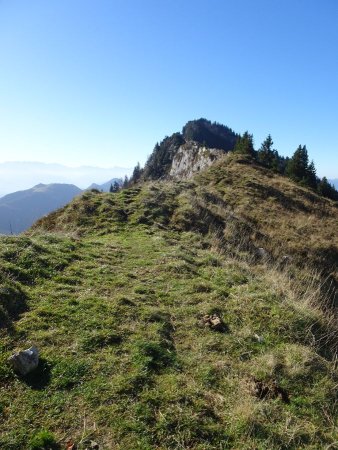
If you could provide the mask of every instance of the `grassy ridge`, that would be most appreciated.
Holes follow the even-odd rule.
[[[332,317],[318,306],[321,293],[308,283],[306,290],[300,281],[306,274],[295,267],[293,277],[277,265],[253,258],[250,252],[272,229],[273,218],[267,216],[260,235],[251,235],[253,216],[263,205],[243,205],[251,174],[243,182],[243,193],[238,189],[238,202],[231,198],[229,181],[215,180],[209,171],[193,182],[153,183],[114,194],[87,193],[60,211],[41,220],[29,236],[0,239],[2,283],[12,283],[24,300],[24,306],[12,315],[1,296],[5,319],[0,330],[0,447],[7,450],[33,448],[45,429],[55,448],[64,448],[70,439],[83,449],[92,438],[104,449],[316,449],[334,446],[337,438],[336,409],[337,371],[329,350],[335,331]],[[39,347],[42,359],[37,373],[25,379],[15,376],[4,362],[13,351],[34,344]],[[221,333],[201,325],[201,317],[216,313],[225,324]],[[333,220],[334,204],[326,203],[331,215],[326,220]],[[224,226],[225,218],[234,217],[229,227]],[[16,297],[12,296],[12,307],[16,306]]]
[[[187,231],[192,230],[206,234],[212,230],[222,239],[222,248],[235,249],[239,247],[256,255],[258,248],[263,247],[271,260],[278,263],[284,255],[299,269],[304,268],[306,277],[310,269],[318,273],[317,282],[324,284],[325,291],[337,292],[338,280],[338,237],[337,233],[338,221],[338,204],[294,183],[290,180],[237,155],[227,155],[191,181],[178,181],[152,182],[123,191],[114,197],[98,193],[88,193],[63,209],[38,221],[34,228],[39,233],[43,231],[54,231],[71,232],[84,235],[94,232],[101,234],[117,232],[126,226],[140,224],[161,226],[178,231]]]

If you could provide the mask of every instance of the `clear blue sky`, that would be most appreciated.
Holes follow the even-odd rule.
[[[157,141],[181,128],[187,120],[203,117],[226,124],[239,133],[247,129],[254,134],[256,148],[270,132],[280,153],[289,156],[299,144],[306,144],[320,175],[338,176],[338,0],[47,0],[0,0],[0,161],[30,160],[75,165],[87,164],[105,167],[117,165],[131,167],[138,161],[143,163]]]

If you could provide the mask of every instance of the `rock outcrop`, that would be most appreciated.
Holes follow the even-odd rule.
[[[179,147],[173,159],[169,174],[169,178],[191,178],[196,173],[210,166],[215,161],[225,155],[224,151],[220,149],[208,148],[194,141],[188,141]]]

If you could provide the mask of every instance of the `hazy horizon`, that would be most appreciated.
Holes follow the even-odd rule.
[[[132,167],[108,166],[104,167],[99,165],[73,164],[75,165],[69,164],[65,164],[57,162],[46,162],[35,160],[3,160],[5,161],[0,161],[0,165],[24,164],[30,165],[30,164],[34,165],[49,166],[64,167],[74,169],[80,169],[84,168],[110,170],[126,170],[128,171],[132,169]]]
[[[55,163],[47,163],[36,161],[8,161],[0,164],[0,197],[10,193],[31,188],[40,183],[46,184],[57,183],[62,183],[73,184],[82,189],[86,188],[93,183],[101,184],[113,178],[122,178],[126,175],[130,176],[132,168],[113,167],[109,168],[90,166],[77,166],[73,167]]]

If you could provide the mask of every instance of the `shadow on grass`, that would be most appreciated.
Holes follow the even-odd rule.
[[[0,329],[5,328],[7,329],[8,333],[13,334],[14,332],[14,327],[13,322],[19,319],[20,315],[28,310],[27,303],[27,297],[25,293],[22,289],[19,283],[13,281],[8,278],[1,278],[4,276],[0,273]]]
[[[21,376],[20,378],[24,383],[30,387],[35,390],[41,390],[45,388],[49,384],[51,377],[51,369],[50,365],[46,359],[40,358],[39,364],[37,368],[26,376]]]

